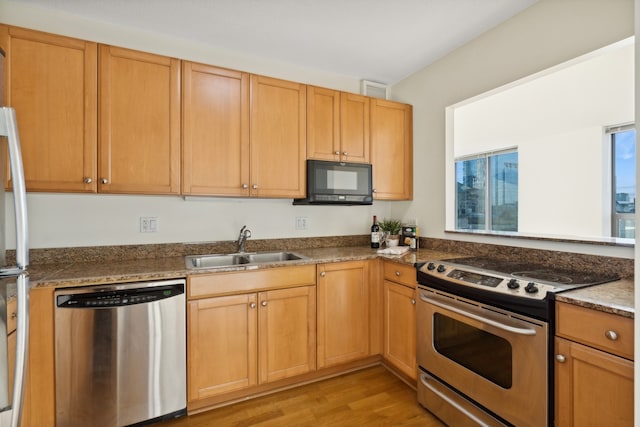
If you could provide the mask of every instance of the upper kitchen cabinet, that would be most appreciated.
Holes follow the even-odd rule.
[[[250,171],[250,195],[260,197],[299,198],[305,196],[306,124],[306,85],[252,74],[251,78]]]
[[[27,191],[95,192],[97,171],[97,49],[96,43],[19,28],[0,25],[0,39],[7,54],[5,72],[7,104],[16,110],[24,167]]]
[[[308,86],[307,158],[311,159],[337,161],[369,163],[369,117],[370,101],[368,97],[318,87]]]
[[[411,200],[413,196],[413,164],[412,109],[411,105],[378,99],[371,99],[371,160],[373,172],[373,197],[377,200]]]
[[[99,68],[100,72],[99,95],[100,104],[99,115],[99,191],[106,193],[179,194],[180,187],[180,61],[176,59],[109,46],[101,45],[99,49]]]
[[[250,76],[246,73],[183,61],[182,67],[183,127],[182,193],[189,195],[212,195],[249,196],[249,165],[249,90]]]

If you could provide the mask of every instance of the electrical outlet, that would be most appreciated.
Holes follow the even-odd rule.
[[[154,233],[158,231],[159,227],[159,222],[157,217],[140,217],[140,233]]]
[[[295,218],[296,222],[295,223],[295,229],[298,230],[307,230],[309,225],[309,221],[307,217],[300,217],[300,216]]]

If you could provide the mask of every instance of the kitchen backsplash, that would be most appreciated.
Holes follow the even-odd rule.
[[[468,255],[501,258],[569,269],[578,269],[586,271],[605,271],[618,274],[624,278],[633,277],[634,259],[611,257],[535,249],[452,240],[421,237],[419,248]],[[31,265],[58,264],[160,258],[212,253],[232,253],[237,251],[237,243],[233,241],[214,241],[201,243],[175,243],[140,245],[102,246],[40,249],[30,249]],[[293,250],[333,247],[368,246],[370,236],[365,235],[253,240],[247,240],[246,251]],[[11,263],[15,262],[15,251],[9,249],[6,262]]]

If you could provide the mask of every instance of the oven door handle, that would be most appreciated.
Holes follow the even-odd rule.
[[[470,318],[506,331],[517,334],[531,336],[536,335],[536,330],[531,328],[525,328],[508,325],[486,317],[475,314],[449,304],[444,303],[429,297],[422,293],[421,293],[420,297],[422,301],[429,303],[440,308],[454,312],[468,318]]]

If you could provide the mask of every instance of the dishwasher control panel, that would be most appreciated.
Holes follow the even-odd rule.
[[[168,286],[160,286],[149,288],[143,288],[116,290],[105,290],[101,291],[97,288],[95,292],[81,293],[64,293],[56,295],[56,306],[59,308],[88,308],[115,307],[149,303],[173,297],[184,293],[184,286],[180,285],[170,285]]]

